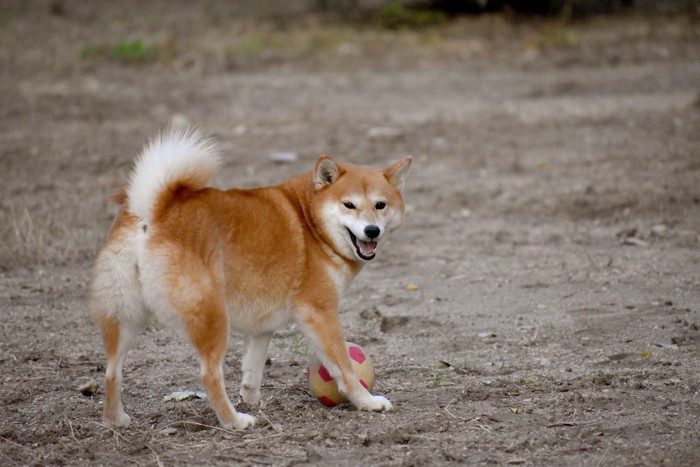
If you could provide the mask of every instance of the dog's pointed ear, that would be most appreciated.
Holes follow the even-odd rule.
[[[313,175],[313,181],[315,189],[318,190],[325,186],[330,185],[336,181],[340,174],[337,164],[327,155],[321,155],[317,160]]]
[[[402,190],[412,161],[412,156],[407,156],[399,161],[385,168],[383,171],[384,176],[391,185],[395,187],[400,191]]]

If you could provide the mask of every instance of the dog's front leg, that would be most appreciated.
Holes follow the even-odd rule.
[[[240,396],[245,403],[252,406],[257,405],[260,401],[260,390],[262,377],[268,349],[272,333],[267,333],[263,334],[247,336],[247,349],[242,361],[243,378],[241,383]]]
[[[297,312],[297,319],[303,331],[311,342],[316,351],[318,357],[338,384],[339,391],[343,394],[360,410],[377,411],[392,411],[392,404],[384,396],[373,396],[360,382],[355,374],[346,348],[345,341],[340,328],[337,308],[313,306],[305,304],[298,307]]]

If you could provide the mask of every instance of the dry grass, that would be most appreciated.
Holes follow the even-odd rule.
[[[101,225],[97,225],[99,219],[105,219],[98,213],[107,207],[101,193],[87,193],[66,183],[58,186],[53,194],[39,197],[30,195],[20,196],[0,204],[0,270],[9,270],[20,267],[30,267],[73,264],[84,262],[94,258],[106,234],[105,228]]]

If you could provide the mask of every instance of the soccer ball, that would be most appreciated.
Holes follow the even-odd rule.
[[[339,392],[336,382],[322,364],[318,358],[314,355],[311,359],[307,371],[307,375],[310,391],[321,403],[329,407],[333,407],[349,400]],[[363,386],[371,392],[373,388],[375,377],[374,368],[370,357],[359,345],[346,341],[346,345],[354,371]]]

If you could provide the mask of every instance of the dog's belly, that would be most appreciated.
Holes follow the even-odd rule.
[[[293,316],[290,304],[284,301],[278,301],[262,299],[252,300],[238,299],[234,298],[227,301],[227,311],[233,328],[247,334],[259,334],[272,332],[280,327],[289,323]]]

